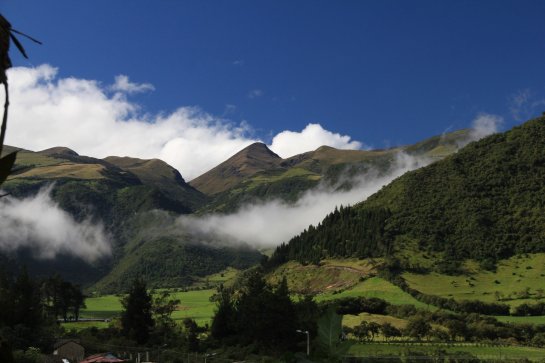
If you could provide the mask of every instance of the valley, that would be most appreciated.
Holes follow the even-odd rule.
[[[545,320],[545,252],[541,223],[543,156],[541,141],[545,131],[545,122],[541,117],[507,132],[472,142],[458,151],[471,132],[463,131],[435,137],[411,146],[372,151],[346,151],[325,147],[284,160],[261,144],[253,144],[188,184],[175,169],[158,160],[143,160],[125,157],[87,158],[63,147],[37,152],[21,150],[12,174],[3,187],[16,198],[25,199],[49,184],[51,198],[78,223],[85,220],[102,221],[112,240],[112,256],[79,265],[72,255],[72,265],[63,264],[62,276],[81,277],[87,297],[79,322],[63,322],[63,328],[78,335],[95,334],[93,329],[114,329],[122,322],[128,286],[142,278],[154,299],[165,292],[175,304],[169,314],[172,324],[219,337],[241,327],[217,328],[221,309],[238,309],[237,300],[269,296],[281,300],[280,291],[299,309],[310,309],[310,296],[318,310],[316,339],[330,354],[343,356],[392,354],[411,355],[413,342],[427,341],[425,346],[418,345],[418,354],[449,354],[461,351],[482,358],[492,354],[497,344],[508,346],[503,351],[506,357],[538,357],[541,349],[513,347],[513,342],[540,348]],[[359,175],[388,173],[400,156],[428,161],[403,174],[360,203],[336,208],[322,220],[265,254],[250,244],[230,241],[218,233],[195,232],[183,217],[227,216],[248,204],[279,200],[288,205],[314,189],[351,190]],[[13,269],[26,264],[36,276],[60,263],[59,259],[46,260],[28,253],[2,256]],[[331,342],[332,328],[347,339],[334,349]],[[383,340],[390,340],[393,345],[381,346]],[[523,326],[530,330],[527,336],[522,333]],[[441,347],[446,340],[454,346]]]

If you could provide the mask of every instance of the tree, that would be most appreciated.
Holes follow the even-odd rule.
[[[410,319],[409,320],[407,325],[405,329],[405,334],[418,340],[421,340],[421,338],[427,336],[431,330],[431,326],[426,319],[420,316],[417,316]]]
[[[150,294],[148,293],[145,281],[140,278],[136,278],[133,282],[129,292],[127,296],[121,300],[123,306],[123,310],[121,316],[121,321],[123,334],[127,337],[134,340],[139,344],[145,344],[148,340],[150,332],[154,325],[154,321],[152,317],[152,299]]]
[[[219,296],[217,308],[211,324],[211,333],[214,338],[218,339],[222,339],[227,337],[236,333],[235,325],[233,320],[235,315],[235,311],[231,302],[229,292],[222,284],[218,289]]]
[[[402,335],[400,330],[391,324],[387,322],[386,322],[381,325],[380,329],[386,341],[387,341],[392,337],[398,337]]]

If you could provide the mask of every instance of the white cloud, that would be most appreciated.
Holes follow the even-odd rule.
[[[281,132],[274,137],[270,146],[271,149],[280,156],[284,158],[312,150],[314,150],[323,145],[325,145],[341,149],[362,149],[362,142],[351,140],[350,136],[331,132],[322,128],[321,124],[314,124],[310,123],[301,132],[285,131]]]
[[[475,141],[490,135],[498,132],[503,123],[503,118],[499,116],[490,114],[483,113],[480,114],[473,120],[470,135],[471,141]]]
[[[400,152],[389,170],[384,173],[379,173],[375,170],[351,178],[351,183],[355,186],[349,190],[339,190],[334,186],[320,186],[303,194],[301,198],[292,204],[279,200],[275,200],[262,203],[244,205],[235,213],[225,215],[217,214],[200,217],[190,216],[183,216],[178,219],[179,229],[193,234],[203,240],[213,240],[239,242],[259,247],[271,247],[287,241],[312,224],[316,225],[320,221],[337,206],[344,205],[351,205],[364,200],[376,192],[382,187],[406,172],[427,165],[431,160],[420,158],[414,158]]]
[[[148,83],[143,83],[141,84],[130,82],[129,77],[125,75],[119,75],[115,77],[115,83],[111,87],[112,91],[128,93],[130,94],[135,93],[140,93],[149,91],[153,91],[155,89],[153,85]]]
[[[31,248],[36,257],[47,259],[53,258],[60,253],[67,253],[91,262],[101,257],[109,255],[111,251],[110,244],[102,226],[86,221],[78,223],[66,212],[59,208],[49,195],[51,188],[44,188],[36,196],[23,199],[19,199],[8,196],[0,199],[0,249],[7,252],[14,251],[21,247]]]
[[[179,170],[187,181],[205,172],[252,143],[260,140],[251,136],[251,127],[244,123],[235,124],[205,113],[194,107],[181,107],[170,113],[151,115],[138,114],[139,105],[129,101],[124,94],[142,86],[133,84],[127,79],[118,77],[116,82],[126,93],[111,93],[109,87],[103,87],[97,81],[74,78],[58,78],[56,68],[47,64],[34,68],[21,67],[10,69],[9,73],[11,102],[9,123],[6,142],[8,144],[33,150],[40,150],[56,146],[66,146],[81,154],[101,158],[112,155],[145,158],[160,158]],[[283,132],[273,139],[272,149],[287,157],[302,152],[313,150],[322,145],[337,147],[357,148],[361,144],[350,140],[350,136],[343,136],[329,132],[318,125],[309,125],[300,133]],[[289,150],[289,141],[298,146]]]
[[[265,93],[262,90],[258,89],[253,89],[255,90],[251,90],[248,94],[247,97],[251,99],[257,98],[262,96]]]

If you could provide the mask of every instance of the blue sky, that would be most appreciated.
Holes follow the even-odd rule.
[[[103,85],[111,84],[116,75],[127,75],[132,82],[153,84],[155,90],[131,95],[130,99],[145,113],[169,113],[183,106],[197,106],[208,114],[239,124],[246,121],[254,137],[269,142],[271,137],[284,130],[301,131],[308,123],[319,123],[323,128],[375,147],[412,143],[447,130],[468,127],[481,112],[504,117],[504,129],[518,123],[524,118],[545,111],[545,2],[541,1],[251,1],[208,1],[138,0],[128,1],[8,0],[2,3],[2,12],[16,28],[44,41],[43,47],[25,41],[30,60],[13,55],[15,65],[32,67],[47,63],[58,69],[58,78],[72,77],[99,81]]]

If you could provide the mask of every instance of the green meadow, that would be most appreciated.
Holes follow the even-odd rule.
[[[186,318],[192,318],[200,325],[209,324],[213,315],[216,304],[209,300],[216,291],[215,289],[207,289],[205,290],[196,290],[184,292],[172,292],[171,297],[180,300],[180,303],[172,316],[174,320],[180,321]],[[122,310],[121,300],[122,295],[103,295],[105,296],[86,298],[86,308],[81,311],[81,318],[89,318],[112,319],[117,318]],[[105,327],[109,324],[106,322],[79,322],[75,323],[64,323],[65,328],[73,328],[80,329],[92,326],[101,327]]]
[[[388,344],[374,343],[351,343],[349,342],[342,345],[340,350],[343,355],[357,357],[393,355],[398,356],[417,355],[416,352],[433,355],[440,351],[444,351],[450,354],[462,352],[468,353],[481,359],[500,360],[522,360],[527,359],[533,361],[542,361],[545,357],[545,349],[540,348],[517,346],[504,346],[482,345],[466,343],[451,345],[453,344],[430,343],[414,344],[392,343]]]
[[[481,268],[474,262],[467,262],[464,266],[466,273],[462,275],[444,275],[436,273],[423,274],[405,273],[402,275],[412,288],[427,294],[453,298],[457,300],[479,300],[487,302],[502,302],[514,307],[524,303],[534,303],[538,301],[545,301],[545,253],[540,253],[514,257],[498,262],[496,271],[488,271]]]
[[[372,277],[358,283],[352,288],[339,292],[328,292],[316,296],[317,301],[333,300],[345,297],[355,297],[359,296],[368,297],[374,297],[386,300],[392,304],[396,305],[411,304],[417,307],[426,309],[432,307],[417,300],[407,293],[403,291],[398,287],[379,277]]]

